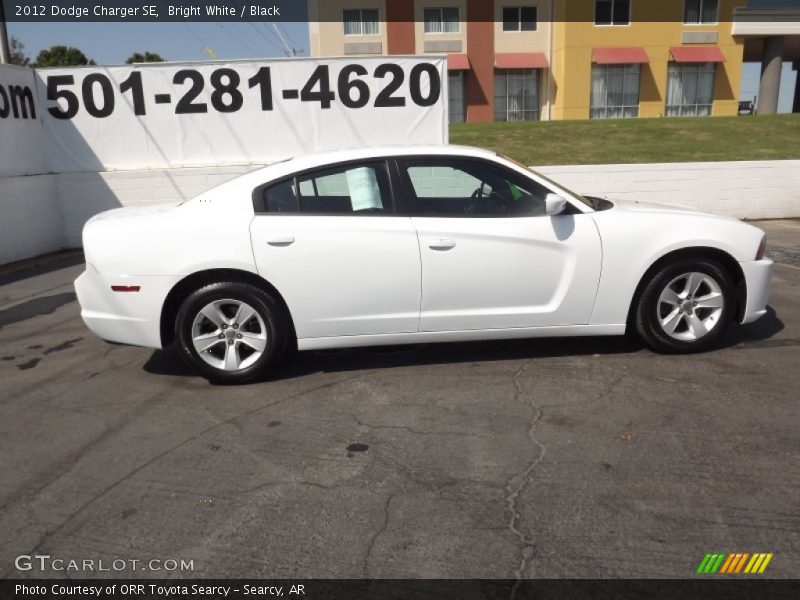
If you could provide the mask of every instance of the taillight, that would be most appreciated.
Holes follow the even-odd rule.
[[[766,233],[762,238],[756,254],[755,260],[759,260],[763,259],[765,254],[767,241]]]
[[[112,291],[117,292],[140,292],[140,286],[130,286],[112,285],[111,287]]]

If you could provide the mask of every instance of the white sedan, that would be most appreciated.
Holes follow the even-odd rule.
[[[764,255],[766,242],[763,231],[739,221],[671,206],[583,197],[504,157],[474,148],[441,146],[352,150],[298,157],[254,171],[180,204],[112,210],[91,218],[83,232],[87,268],[75,283],[85,324],[104,340],[155,348],[177,343],[186,359],[208,378],[223,382],[244,382],[274,367],[287,351],[410,343],[562,336],[619,335],[632,328],[653,351],[678,353],[711,347],[731,321],[750,323],[766,313],[772,264]]]

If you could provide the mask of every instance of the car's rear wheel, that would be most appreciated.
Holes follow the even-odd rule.
[[[637,332],[646,345],[657,352],[674,353],[689,353],[707,349],[717,341],[730,321],[734,310],[735,295],[730,276],[721,264],[711,259],[683,259],[662,267],[649,280],[639,298],[635,314],[635,324]]]
[[[288,328],[287,319],[279,303],[268,293],[252,285],[239,282],[221,282],[208,285],[193,292],[183,303],[176,318],[176,336],[183,356],[188,363],[212,381],[223,383],[242,383],[264,374],[277,365],[287,346]]]

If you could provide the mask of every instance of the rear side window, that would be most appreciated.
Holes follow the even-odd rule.
[[[294,213],[298,212],[298,204],[296,196],[294,192],[294,183],[290,180],[278,184],[266,189],[264,193],[264,201],[266,212],[277,213],[285,212]]]
[[[255,204],[256,212],[328,215],[365,214],[391,214],[393,210],[391,192],[386,164],[382,162],[354,164],[305,173],[263,189],[261,199],[256,193]]]

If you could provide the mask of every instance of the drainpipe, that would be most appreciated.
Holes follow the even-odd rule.
[[[553,110],[552,85],[554,69],[553,61],[554,43],[555,13],[555,0],[550,0],[550,14],[549,41],[549,61],[550,65],[546,85],[547,111],[547,121],[553,120],[552,114]]]

